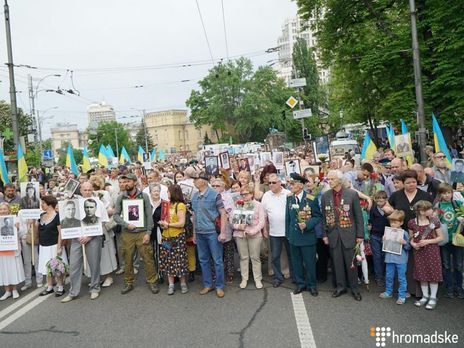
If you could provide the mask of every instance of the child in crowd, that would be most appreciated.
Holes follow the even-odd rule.
[[[462,269],[463,263],[463,248],[455,246],[452,243],[453,236],[456,232],[460,222],[462,221],[462,217],[457,218],[455,209],[462,205],[461,202],[453,200],[453,190],[452,186],[446,183],[440,183],[438,190],[438,197],[439,201],[436,205],[436,211],[441,223],[447,225],[448,235],[449,236],[448,243],[441,247],[441,257],[442,261],[444,282],[447,290],[446,297],[449,298],[459,297],[460,299],[464,299],[464,291],[462,287],[463,283]],[[453,272],[454,274],[454,283],[453,280]]]
[[[403,236],[399,242],[402,246],[401,255],[389,252],[385,252],[386,275],[385,292],[381,293],[379,297],[382,298],[392,298],[395,270],[397,274],[399,287],[398,288],[398,296],[396,304],[400,305],[404,304],[406,300],[407,282],[406,275],[409,251],[410,249],[408,232],[400,229],[404,222],[405,213],[400,210],[394,210],[388,217],[390,227],[401,230],[403,232]],[[381,238],[385,241],[385,235]]]
[[[419,200],[414,207],[416,211],[416,218],[409,221],[408,226],[411,240],[410,244],[414,249],[414,279],[421,283],[422,294],[422,298],[414,303],[419,307],[425,305],[426,309],[432,310],[436,307],[437,301],[437,297],[438,283],[443,281],[439,242],[443,240],[443,236],[439,219],[433,216],[433,208],[432,203],[424,200]]]
[[[373,257],[374,275],[375,282],[379,286],[384,286],[384,275],[385,271],[384,254],[382,251],[382,239],[385,227],[389,225],[387,216],[393,212],[393,208],[388,203],[386,191],[378,191],[374,196],[374,204],[370,211],[369,215],[370,243]]]

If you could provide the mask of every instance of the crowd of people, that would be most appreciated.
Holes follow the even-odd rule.
[[[350,290],[354,299],[360,301],[363,286],[369,291],[372,279],[381,290],[379,297],[384,299],[396,297],[396,305],[404,304],[411,295],[416,298],[414,304],[429,309],[436,308],[439,284],[443,283],[446,297],[464,299],[463,280],[463,249],[454,236],[462,232],[462,219],[459,208],[464,201],[462,183],[452,183],[444,153],[432,153],[429,167],[408,163],[389,149],[380,149],[371,160],[339,159],[305,168],[305,157],[301,158],[300,169],[289,175],[269,161],[261,168],[253,171],[221,168],[216,176],[207,175],[205,165],[196,161],[177,163],[175,159],[152,163],[148,170],[140,163],[95,169],[77,176],[64,167],[56,167],[49,174],[31,168],[29,183],[39,182],[41,215],[38,220],[23,217],[27,209],[36,208],[33,186],[28,184],[26,197],[20,199],[15,184],[5,184],[0,201],[0,216],[17,215],[16,224],[20,247],[12,253],[0,252],[0,284],[6,288],[0,300],[15,299],[24,291],[33,286],[33,274],[36,287],[43,287],[42,296],[54,293],[65,304],[81,295],[82,274],[90,278],[89,289],[91,300],[97,299],[102,289],[113,285],[115,275],[124,275],[124,284],[120,294],[128,294],[133,288],[142,261],[148,289],[156,295],[164,285],[168,295],[174,295],[178,288],[183,295],[201,271],[202,296],[214,291],[219,298],[225,297],[225,288],[237,280],[241,289],[249,288],[250,268],[255,289],[263,289],[263,268],[267,271],[275,289],[286,281],[294,283],[294,295],[306,291],[318,297],[318,284],[328,281],[335,287],[331,297],[337,298]],[[83,234],[75,238],[62,239],[62,230],[83,228],[87,225],[101,224],[102,235],[90,236]],[[50,271],[50,261],[58,258],[67,267],[59,276]],[[72,199],[85,198],[85,219],[76,219],[77,207]],[[80,182],[72,196],[64,189],[70,179]],[[65,290],[65,276],[70,277],[70,288]],[[67,201],[60,210],[59,201]],[[396,232],[396,240],[388,239]],[[267,267],[262,266],[267,257]]]

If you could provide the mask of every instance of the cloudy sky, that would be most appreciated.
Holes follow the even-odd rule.
[[[215,61],[227,58],[221,0],[198,0],[211,50],[210,54],[195,0],[133,0],[75,0],[9,0],[15,65],[30,65],[37,69],[15,68],[18,106],[29,112],[30,108],[27,87],[27,75],[32,74],[35,89],[39,80],[50,74],[58,74],[62,77],[49,76],[41,82],[37,92],[36,109],[44,111],[51,108],[43,117],[54,117],[44,121],[44,138],[49,137],[49,129],[57,122],[76,123],[83,130],[88,124],[86,109],[90,103],[104,101],[113,106],[120,121],[133,121],[145,110],[149,112],[173,108],[186,108],[185,103],[192,89],[197,87],[197,81],[204,77],[212,66],[211,53]],[[268,64],[277,55],[263,53],[266,49],[277,46],[277,41],[284,19],[296,15],[296,4],[289,0],[223,0],[229,57],[233,58],[243,55],[251,58],[255,66]],[[0,99],[9,101],[8,69],[1,63],[0,70]],[[7,60],[3,15],[0,27],[0,58],[4,64]],[[45,89],[77,89],[81,96],[45,92]]]

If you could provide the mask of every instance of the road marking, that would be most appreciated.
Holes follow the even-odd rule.
[[[16,301],[11,305],[6,308],[0,312],[0,320],[7,316],[10,313],[20,307],[27,302],[28,302],[32,299],[38,297],[39,293],[43,291],[43,288],[38,288],[38,289]]]
[[[316,348],[316,345],[311,327],[302,295],[300,294],[297,295],[291,294],[295,318],[297,326],[300,342],[301,348]]]
[[[21,317],[29,311],[38,305],[42,302],[46,300],[50,297],[50,295],[46,295],[46,296],[39,297],[32,301],[4,320],[0,322],[0,330],[2,330],[15,321]]]

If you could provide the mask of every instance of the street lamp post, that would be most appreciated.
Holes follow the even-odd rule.
[[[53,118],[54,116],[50,115],[52,116],[44,117],[44,116],[48,111],[53,110],[59,108],[55,106],[47,109],[42,112],[42,116],[39,115],[39,110],[36,110],[37,116],[37,122],[38,134],[39,156],[40,160],[42,157],[43,148],[42,147],[42,123],[44,120]]]

